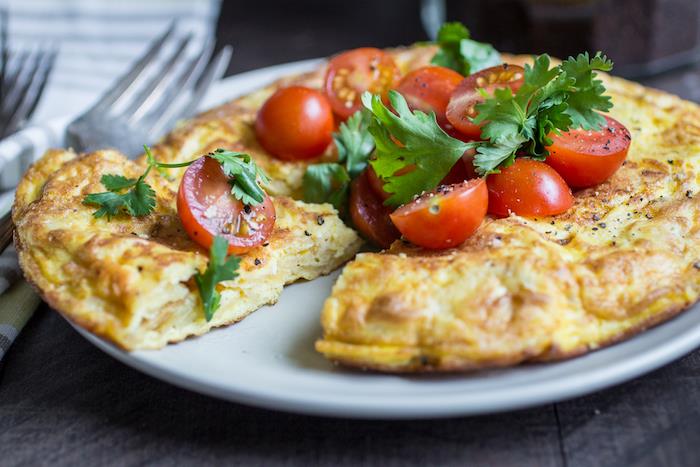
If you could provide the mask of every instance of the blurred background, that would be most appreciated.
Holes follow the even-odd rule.
[[[8,44],[11,51],[49,45],[59,52],[44,95],[33,117],[36,122],[67,113],[76,114],[85,109],[146,47],[149,41],[164,30],[174,18],[182,35],[191,32],[200,43],[208,36],[215,37],[219,48],[226,44],[234,45],[234,54],[227,75],[274,64],[333,54],[339,50],[368,45],[387,47],[431,39],[444,19],[462,21],[469,27],[475,39],[493,43],[500,51],[526,53],[548,52],[559,57],[586,51],[602,50],[616,62],[615,73],[666,89],[692,100],[700,101],[700,0],[355,0],[351,2],[330,0],[260,0],[254,1],[232,0],[0,0],[0,6],[8,12]]]

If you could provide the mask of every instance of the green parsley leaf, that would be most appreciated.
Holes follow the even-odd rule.
[[[133,188],[123,195],[125,207],[130,215],[136,217],[145,216],[154,210],[156,202],[156,195],[152,187],[143,180],[144,176],[141,176],[137,181]]]
[[[323,163],[308,165],[303,179],[304,201],[315,203],[329,202],[337,209],[341,216],[345,216],[350,182],[366,168],[368,159],[374,150],[374,140],[368,129],[372,118],[370,113],[364,108],[356,112],[344,122],[340,124],[339,130],[333,136],[338,152],[338,163]]]
[[[99,209],[92,214],[96,218],[106,216],[109,220],[121,212],[126,212],[130,215],[137,217],[146,215],[153,211],[156,202],[154,190],[143,180],[148,173],[148,169],[139,179],[130,179],[120,175],[106,174],[101,177],[101,183],[110,191],[90,194],[83,199],[83,204],[99,206]],[[130,188],[126,193],[120,194],[125,188]]]
[[[117,215],[124,206],[124,200],[122,195],[108,191],[99,193],[88,194],[83,200],[83,204],[99,206],[99,209],[92,214],[96,218],[106,216],[108,220]]]
[[[443,24],[438,33],[437,40],[439,47],[438,51],[431,61],[433,64],[450,68],[466,76],[470,74],[501,63],[500,55],[490,44],[482,43],[470,39],[469,31],[464,25],[458,22],[449,22]]]
[[[266,185],[270,183],[268,176],[259,168],[248,154],[220,149],[218,149],[209,155],[220,163],[226,176],[231,177],[232,191],[233,196],[246,205],[259,205],[265,200],[265,193],[257,181],[259,180]]]
[[[338,162],[345,163],[345,168],[352,179],[361,173],[367,165],[367,161],[374,149],[374,141],[368,130],[371,119],[371,114],[365,110],[361,109],[348,118],[346,121],[340,124],[338,132],[334,133],[333,137],[338,151]]]
[[[307,167],[303,180],[304,194],[304,201],[314,203],[331,203],[338,211],[342,216],[345,212],[346,208],[351,177],[345,167],[337,163],[322,163],[311,165]]]
[[[588,54],[580,54],[575,58],[571,57],[558,66],[550,68],[550,57],[545,54],[537,57],[532,66],[525,65],[523,84],[514,95],[509,88],[497,89],[491,97],[485,94],[486,100],[475,107],[479,114],[472,120],[477,124],[483,124],[481,137],[486,142],[480,143],[474,162],[475,168],[482,175],[499,171],[499,167],[508,167],[519,153],[540,160],[545,159],[548,154],[546,147],[552,143],[548,135],[556,134],[576,128],[599,129],[606,121],[598,112],[607,112],[612,106],[609,96],[604,96],[605,88],[600,80],[596,79],[596,70],[609,71],[613,64],[604,56],[598,53],[591,59]]]
[[[385,181],[384,189],[392,195],[384,204],[396,206],[406,203],[422,192],[435,188],[467,150],[478,145],[474,143],[465,143],[449,136],[437,125],[435,113],[427,114],[420,111],[411,111],[402,95],[393,90],[388,93],[390,102],[397,115],[384,105],[380,97],[367,92],[362,95],[363,105],[373,113],[373,119],[368,129],[374,138],[376,147],[376,159],[370,162],[378,176]],[[410,171],[401,175],[395,175],[404,167],[411,167]]]
[[[223,236],[216,236],[214,239],[210,249],[210,259],[207,267],[204,273],[197,272],[194,276],[200,295],[202,302],[205,319],[209,322],[220,305],[221,296],[216,288],[217,284],[223,281],[231,280],[235,279],[238,275],[237,271],[240,264],[240,258],[234,255],[227,256],[227,252],[229,243]]]
[[[564,73],[575,80],[576,91],[572,93],[567,100],[568,107],[566,112],[571,118],[573,127],[580,127],[586,130],[600,130],[605,124],[605,118],[596,111],[606,112],[612,108],[611,97],[604,95],[605,88],[601,80],[597,79],[594,70],[607,71],[612,69],[612,62],[599,52],[591,59],[587,52],[579,55],[575,58],[571,57],[560,65]]]
[[[116,174],[106,174],[101,177],[101,183],[110,191],[117,192],[123,189],[129,188],[133,186],[137,183],[137,179],[129,178]]]

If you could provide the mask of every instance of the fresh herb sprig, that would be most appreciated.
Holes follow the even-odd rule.
[[[368,130],[371,116],[366,110],[360,110],[354,114],[345,122],[341,123],[338,131],[333,136],[338,152],[338,162],[333,162],[308,165],[303,179],[304,197],[305,202],[322,203],[327,202],[332,204],[342,215],[346,208],[350,182],[365,169],[369,157],[374,150],[374,140]]]
[[[421,111],[411,111],[402,95],[392,89],[389,93],[389,101],[396,114],[386,106],[379,95],[364,93],[362,97],[363,104],[374,116],[368,129],[376,144],[376,159],[369,161],[378,176],[385,180],[384,190],[391,194],[385,204],[396,206],[407,203],[417,194],[435,188],[467,149],[474,147],[474,143],[465,143],[449,136],[437,125],[435,113],[427,114]],[[394,174],[407,167],[412,168],[409,172],[399,176]]]
[[[162,169],[188,166],[191,162],[176,164],[166,164],[157,162],[148,147],[144,146],[146,153],[148,166],[143,174],[137,178],[130,178],[117,174],[105,174],[99,179],[108,191],[104,192],[88,194],[83,200],[83,204],[92,205],[100,207],[92,215],[97,218],[106,216],[108,220],[120,213],[125,213],[134,217],[145,216],[154,210],[156,202],[155,190],[144,180],[153,168]]]
[[[362,96],[363,104],[373,115],[369,128],[376,145],[376,159],[370,162],[378,176],[385,182],[384,189],[392,195],[385,204],[396,206],[407,202],[420,193],[435,188],[467,149],[477,149],[473,164],[480,175],[498,172],[500,168],[512,164],[516,156],[524,156],[542,160],[548,156],[546,148],[551,142],[548,136],[575,128],[598,129],[606,122],[600,112],[607,112],[613,106],[601,81],[596,78],[596,71],[609,71],[613,64],[599,52],[594,57],[584,54],[570,58],[558,66],[550,68],[550,58],[545,54],[536,58],[532,66],[525,66],[524,83],[514,95],[509,88],[497,89],[492,97],[482,91],[486,100],[476,107],[478,114],[473,122],[482,124],[482,141],[466,143],[447,135],[437,124],[435,115],[409,109],[403,96],[390,90],[389,98],[393,112],[384,104],[379,96],[366,93]]]
[[[210,248],[210,259],[207,267],[204,273],[197,272],[194,276],[202,302],[205,319],[210,322],[220,304],[221,296],[216,287],[218,283],[223,281],[232,280],[238,277],[238,270],[240,263],[240,258],[234,255],[227,255],[227,252],[229,243],[227,239],[221,236],[216,236],[214,239]]]
[[[208,155],[220,163],[225,174],[231,181],[233,196],[244,204],[253,206],[261,204],[265,198],[265,193],[260,184],[267,186],[270,182],[269,178],[263,170],[255,164],[250,155],[244,153],[218,149]]]
[[[179,163],[163,163],[156,161],[149,147],[144,146],[148,166],[143,174],[137,178],[130,178],[117,174],[104,174],[100,180],[107,190],[106,192],[87,194],[83,200],[83,204],[99,207],[92,215],[97,218],[106,216],[108,220],[121,213],[134,217],[140,217],[150,214],[155,209],[156,201],[156,195],[153,189],[145,180],[151,170],[155,168],[164,175],[164,171],[168,169],[186,167],[192,164],[195,160]],[[263,203],[265,194],[258,181],[264,185],[269,184],[269,179],[265,174],[254,162],[248,154],[218,149],[208,155],[220,163],[225,174],[231,178],[232,195],[246,204],[255,205]]]
[[[482,103],[476,105],[477,115],[473,123],[483,124],[481,137],[488,143],[479,145],[474,161],[475,168],[481,175],[497,171],[499,167],[511,165],[517,154],[522,151],[529,157],[543,161],[548,155],[546,147],[551,144],[550,134],[556,134],[576,128],[599,130],[605,123],[605,118],[598,112],[606,112],[613,106],[610,97],[604,94],[606,90],[602,82],[596,78],[596,71],[610,71],[613,63],[599,52],[592,58],[586,53],[571,57],[558,66],[550,68],[550,57],[545,54],[537,57],[532,66],[526,64],[523,84],[514,95],[509,88],[498,89]]]
[[[502,63],[499,53],[492,45],[475,41],[470,38],[469,30],[462,24],[458,22],[449,22],[442,25],[437,36],[438,51],[432,59],[430,63],[452,69],[465,76],[478,71]]]

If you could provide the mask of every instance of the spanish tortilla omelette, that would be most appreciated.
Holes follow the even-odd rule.
[[[432,253],[398,241],[385,253],[362,253],[346,267],[322,311],[323,336],[316,348],[331,360],[353,366],[389,371],[444,371],[511,365],[532,360],[550,360],[577,355],[643,330],[670,317],[698,299],[700,254],[695,246],[697,208],[695,167],[700,142],[700,113],[696,105],[618,78],[603,77],[616,106],[611,113],[634,133],[627,164],[606,184],[577,193],[575,208],[553,219],[488,219],[478,233],[458,249]],[[158,347],[211,328],[192,317],[195,296],[185,281],[206,259],[178,232],[171,202],[160,203],[175,192],[181,170],[173,180],[153,180],[160,204],[167,206],[145,219],[115,223],[103,231],[79,202],[71,184],[80,181],[80,193],[89,192],[83,181],[94,185],[105,170],[135,171],[118,155],[107,151],[80,157],[68,151],[51,152],[26,174],[19,188],[13,216],[17,226],[17,244],[24,272],[51,305],[81,325],[128,348]],[[289,260],[284,273],[251,272],[252,251],[212,327],[239,320],[258,306],[274,300],[283,284],[302,276],[308,279],[335,268],[354,254],[358,238],[345,228],[329,206],[310,206],[284,197],[299,197],[306,162],[277,161],[258,145],[252,127],[257,109],[276,88],[293,83],[319,88],[324,70],[291,77],[204,113],[176,129],[153,152],[163,162],[181,162],[220,147],[249,152],[273,179],[271,190],[279,213],[289,209],[289,229],[282,235],[299,240],[306,226],[322,252],[309,263],[294,264],[306,250],[284,249],[294,243],[280,238],[279,249],[269,249],[278,261]],[[391,52],[404,72],[427,64],[435,50],[431,47],[401,49]],[[143,258],[155,265],[146,275],[134,274]],[[82,220],[68,226],[65,215],[76,209]],[[313,218],[320,213],[329,221],[320,232]],[[234,304],[234,296],[253,296],[245,305]],[[129,249],[140,253],[124,255],[125,264],[113,260]],[[505,57],[511,63],[523,63],[528,57]],[[333,160],[330,148],[322,159]]]

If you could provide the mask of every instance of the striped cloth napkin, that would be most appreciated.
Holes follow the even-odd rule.
[[[151,40],[162,33],[172,21],[176,19],[180,33],[192,32],[195,49],[209,36],[214,34],[220,4],[220,0],[84,0],[0,0],[0,7],[7,8],[9,15],[9,45],[14,50],[30,48],[39,44],[52,44],[58,47],[57,61],[41,101],[30,123],[36,125],[35,132],[44,144],[60,144],[59,135],[46,131],[52,127],[44,122],[60,116],[77,116],[88,108],[146,49]],[[36,309],[39,299],[27,284],[21,280],[15,252],[11,247],[0,255],[0,362],[17,335]],[[12,191],[0,193],[0,216],[6,212],[12,199]],[[29,160],[22,162],[19,172],[23,171],[28,163],[41,154],[31,154]],[[4,167],[1,174],[6,177],[12,168]]]

